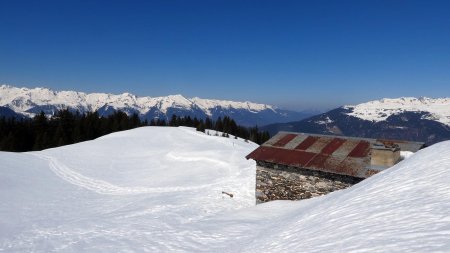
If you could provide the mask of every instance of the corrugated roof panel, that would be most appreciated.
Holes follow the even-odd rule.
[[[294,139],[284,146],[284,148],[291,149],[293,149],[306,139],[309,136],[302,134],[298,134],[300,135],[297,135]]]
[[[331,154],[339,148],[342,144],[346,142],[344,139],[336,138],[334,138],[327,146],[322,149],[322,153],[330,155]]]
[[[360,141],[354,149],[350,152],[348,156],[351,157],[365,157],[369,154],[370,150],[370,143],[366,141]]]
[[[309,135],[306,139],[297,146],[296,145],[295,149],[300,150],[305,150],[311,146],[315,142],[320,138],[318,137],[310,136]]]
[[[298,135],[292,134],[287,134],[275,143],[272,145],[278,147],[282,147],[284,146],[296,137]]]
[[[329,157],[329,155],[322,154],[318,154],[306,164],[305,167],[315,168],[316,169],[320,169],[318,170],[325,168],[324,163],[325,165],[325,163]]]
[[[261,160],[265,161],[269,158],[275,154],[275,153],[272,149],[274,148],[261,146],[260,147],[256,149],[245,157],[248,159]]]
[[[304,167],[316,154],[308,152],[303,151],[291,150],[287,150],[287,152],[285,151],[281,151],[280,153],[278,162],[281,164],[297,167]]]
[[[271,146],[275,143],[279,141],[280,139],[286,135],[286,133],[280,132],[278,133],[274,136],[264,143],[263,142],[262,146]]]
[[[309,147],[304,151],[315,153],[321,153],[323,148],[329,143],[332,141],[332,138],[320,138]]]
[[[333,156],[336,156],[347,157],[352,150],[356,147],[359,142],[360,141],[350,140],[346,140],[338,149],[333,152]]]
[[[293,150],[288,150],[279,148],[269,147],[260,147],[249,154],[246,158],[249,159],[260,160],[275,163],[294,166],[299,166],[301,167],[306,165],[316,154],[303,151]]]

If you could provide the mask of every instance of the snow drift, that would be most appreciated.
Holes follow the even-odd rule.
[[[146,127],[109,135],[96,140],[39,152],[19,153],[0,152],[0,251],[12,252],[16,251],[121,252],[125,251],[152,252],[184,251],[189,252],[349,252],[444,252],[450,249],[450,142],[439,143],[421,151],[392,168],[345,190],[316,198],[297,202],[277,201],[254,206],[255,163],[243,158],[257,146],[239,139],[209,136],[187,128],[170,128]],[[222,191],[234,193],[233,199],[223,195]]]

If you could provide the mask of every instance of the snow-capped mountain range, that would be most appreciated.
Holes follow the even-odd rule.
[[[150,120],[156,118],[168,119],[174,114],[181,116],[188,116],[202,118],[208,117],[216,119],[220,116],[229,115],[239,123],[245,125],[261,125],[278,122],[285,122],[302,119],[312,115],[308,113],[297,112],[282,110],[270,105],[247,102],[241,102],[207,99],[202,99],[197,97],[191,98],[186,98],[181,95],[173,95],[162,97],[138,97],[129,93],[118,94],[118,95],[103,93],[88,93],[73,91],[56,91],[46,88],[20,88],[8,85],[0,85],[0,107],[3,107],[3,111],[8,109],[25,116],[31,117],[42,111],[48,115],[50,115],[61,109],[67,108],[81,112],[94,111],[98,111],[100,115],[106,116],[118,110],[124,111],[128,114],[137,113],[141,118]]]
[[[421,141],[431,144],[440,141],[450,139],[450,98],[423,98],[404,97],[393,99],[382,99],[356,105],[348,105],[340,107],[310,118],[288,123],[272,124],[262,128],[273,134],[279,131],[291,131],[315,133],[341,135],[373,138],[398,139],[417,141]]]

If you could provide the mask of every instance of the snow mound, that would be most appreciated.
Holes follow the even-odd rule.
[[[354,110],[350,113],[348,115],[371,121],[377,122],[386,120],[389,116],[405,112],[426,112],[430,114],[426,119],[434,120],[446,125],[450,126],[450,98],[438,98],[436,99],[423,97],[419,98],[409,97],[401,97],[403,98],[391,99],[386,98],[379,100],[372,101],[354,106],[344,106],[344,108]]]
[[[392,168],[376,175],[350,188],[313,199],[295,202],[287,201],[276,201],[254,206],[255,162],[243,158],[258,145],[239,139],[210,136],[188,128],[146,127],[104,136],[95,140],[39,152],[19,153],[0,152],[0,252],[45,252],[54,251],[77,252],[275,252],[447,252],[450,248],[450,157],[450,141],[437,144],[416,153]],[[233,198],[222,194],[222,190],[234,194]]]
[[[254,205],[254,162],[246,160],[243,156],[256,148],[256,144],[239,139],[209,136],[190,128],[144,127],[137,129],[115,133],[90,141],[38,152],[20,153],[0,152],[0,251],[48,252],[52,250],[114,252],[132,250],[139,252],[171,251],[189,242],[184,241],[186,227],[193,228],[189,224],[227,210],[233,210]],[[233,198],[222,194],[222,190],[234,194]]]

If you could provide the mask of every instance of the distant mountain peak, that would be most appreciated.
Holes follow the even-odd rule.
[[[365,120],[377,122],[385,120],[390,116],[399,114],[405,112],[423,112],[427,113],[435,120],[443,124],[450,126],[450,98],[435,98],[421,97],[417,98],[413,97],[402,97],[398,98],[386,98],[367,102],[352,106],[344,106],[345,109],[349,109],[352,111],[348,115],[356,117]]]
[[[139,97],[133,94],[126,92],[117,95],[108,93],[88,93],[73,91],[56,91],[46,88],[39,87],[35,88],[28,88],[24,87],[20,88],[5,84],[0,86],[0,107],[6,107],[11,109],[15,112],[21,114],[31,117],[42,111],[50,115],[58,110],[66,108],[77,110],[81,112],[96,111],[105,116],[119,110],[123,111],[129,114],[136,113],[143,118],[150,120],[154,118],[159,118],[168,119],[172,114],[176,114],[180,116],[188,116],[200,118],[211,117],[214,119],[220,116],[231,116],[239,123],[245,125],[261,125],[279,122],[284,122],[302,119],[312,114],[302,113],[277,109],[275,106],[250,102],[241,102],[225,100],[195,98],[187,98],[180,94],[158,97],[148,97],[150,96]]]
[[[274,134],[280,131],[288,131],[340,135],[360,137],[404,140],[425,142],[431,144],[441,141],[450,139],[450,98],[431,98],[423,97],[419,98],[409,97],[403,97],[399,98],[388,98],[366,102],[356,105],[348,105],[333,109],[325,113],[308,118],[303,120],[285,123],[275,124],[262,127],[262,129]]]

